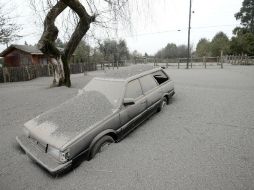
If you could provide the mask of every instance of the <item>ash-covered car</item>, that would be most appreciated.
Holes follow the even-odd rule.
[[[119,70],[108,72],[102,78],[93,78],[83,89],[79,91],[78,95],[64,103],[40,115],[24,124],[24,134],[15,138],[28,156],[52,173],[56,173],[70,166],[75,159],[82,155],[86,155],[88,159],[92,158],[100,151],[103,146],[120,140],[154,113],[160,111],[165,105],[169,103],[169,99],[174,95],[174,86],[173,82],[167,74],[160,68],[155,68],[135,66]]]

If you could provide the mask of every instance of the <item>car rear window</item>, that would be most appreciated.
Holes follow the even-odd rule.
[[[161,71],[158,71],[152,74],[155,79],[158,83],[159,85],[169,80],[169,79],[166,74]]]
[[[142,90],[139,82],[136,78],[136,80],[134,80],[128,83],[126,90],[125,97],[126,98],[131,98],[135,99],[142,95]]]
[[[145,93],[153,89],[158,86],[155,81],[151,75],[148,75],[144,76],[140,78],[140,82],[142,86],[142,88],[144,92]]]

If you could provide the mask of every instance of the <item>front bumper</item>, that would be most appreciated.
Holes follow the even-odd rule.
[[[27,136],[23,135],[24,136],[17,136],[16,139],[19,144],[29,157],[35,161],[40,165],[53,174],[58,173],[63,170],[67,168],[72,164],[72,160],[69,161],[65,163],[60,163],[52,157],[37,147],[36,148],[36,144],[32,143]]]

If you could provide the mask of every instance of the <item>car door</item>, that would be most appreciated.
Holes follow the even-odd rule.
[[[122,133],[124,134],[126,133],[133,128],[143,119],[144,111],[145,111],[147,107],[147,103],[146,98],[143,93],[141,87],[140,83],[138,79],[136,79],[131,81],[127,84],[124,98],[133,98],[135,103],[136,104],[130,105],[129,105],[124,106],[123,104],[120,113],[120,117],[122,128]]]
[[[162,94],[162,92],[157,83],[154,79],[152,75],[151,74],[143,76],[139,79],[142,87],[143,93],[145,94],[147,101],[147,114],[149,114],[155,110],[159,104],[161,100]]]

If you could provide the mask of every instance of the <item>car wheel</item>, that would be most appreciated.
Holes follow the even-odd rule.
[[[158,112],[160,112],[167,104],[167,98],[165,97],[163,97],[162,101],[159,108],[158,107]]]
[[[89,160],[95,157],[96,154],[104,150],[102,149],[104,148],[109,145],[109,144],[114,143],[114,139],[110,136],[106,135],[104,136],[98,140],[92,148],[90,153],[90,157]]]

